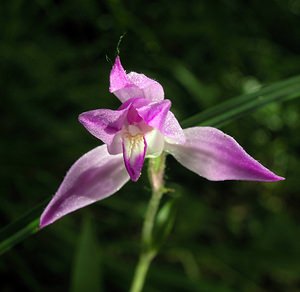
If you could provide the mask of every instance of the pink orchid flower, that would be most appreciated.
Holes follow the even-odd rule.
[[[183,130],[170,110],[171,104],[170,100],[164,99],[164,90],[160,84],[144,75],[133,72],[126,74],[118,56],[110,73],[110,92],[119,98],[122,104],[117,110],[101,109],[84,112],[79,116],[79,120],[89,132],[104,143],[85,154],[75,162],[68,172],[58,190],[42,214],[40,221],[41,228],[50,224],[67,214],[85,206],[105,198],[117,192],[128,180],[137,181],[141,173],[145,158],[151,158],[159,156],[164,151],[172,155],[184,166],[199,175],[209,180],[215,181],[232,180],[245,180],[271,182],[285,179],[276,175],[246,153],[242,147],[232,138],[216,128],[208,127],[194,127]]]

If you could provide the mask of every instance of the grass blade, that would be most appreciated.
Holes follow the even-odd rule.
[[[265,87],[253,93],[242,95],[224,102],[214,107],[193,116],[181,122],[183,127],[189,127],[199,125],[220,126],[244,115],[244,114],[252,112],[268,104],[276,101],[280,102],[292,99],[300,96],[300,75]]]
[[[44,208],[46,204],[46,201],[44,201],[38,205],[34,208],[7,226],[0,230],[0,255],[4,253],[14,246],[18,243],[25,239],[29,236],[35,233],[39,230],[39,217]]]

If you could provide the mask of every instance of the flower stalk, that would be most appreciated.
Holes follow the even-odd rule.
[[[163,154],[156,158],[150,159],[149,163],[148,174],[149,179],[152,190],[152,194],[147,208],[144,220],[142,231],[141,245],[141,250],[139,258],[135,271],[131,287],[129,292],[138,292],[142,291],[146,278],[148,271],[152,261],[156,255],[158,250],[153,239],[154,229],[156,217],[159,209],[161,199],[166,190],[164,183],[165,159],[167,155]]]

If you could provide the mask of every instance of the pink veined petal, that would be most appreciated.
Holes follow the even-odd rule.
[[[201,176],[213,181],[234,180],[239,180],[262,181],[269,182],[281,180],[285,179],[279,176],[278,176],[266,168],[248,154],[245,151],[233,138],[225,134],[220,130],[210,127],[196,127],[185,129],[184,131],[186,138],[186,143],[181,145],[169,144],[165,145],[165,150],[171,154],[184,166]]]
[[[128,108],[127,116],[127,120],[128,124],[133,124],[138,123],[142,121],[142,119],[138,114],[137,109],[145,106],[149,104],[150,102],[151,101],[144,99],[146,98],[130,98],[122,104],[119,108],[119,110],[124,110],[122,109]]]
[[[69,213],[100,200],[101,200],[115,193],[129,180],[129,177],[124,166],[122,154],[111,156],[107,151],[106,145],[102,145],[92,150],[85,154],[75,162],[66,175],[58,190],[44,211],[40,219],[40,227],[42,228],[52,223]]]
[[[86,112],[79,115],[79,120],[88,131],[97,138],[104,142],[104,143],[109,145],[112,141],[115,134],[121,129],[126,117],[128,111],[128,107],[121,110],[98,109]]]
[[[184,132],[179,123],[174,115],[171,111],[169,111],[166,117],[166,119],[163,126],[162,132],[165,136],[165,138],[168,143],[177,144],[181,144],[185,142],[185,136]]]
[[[152,101],[159,101],[164,99],[164,92],[162,86],[156,81],[149,78],[143,74],[132,72],[127,75],[122,65],[119,57],[117,57],[114,64],[110,74],[110,92],[114,94],[118,97],[121,102],[124,102],[131,98],[144,98],[148,99]]]
[[[124,160],[125,166],[130,177],[132,181],[137,181],[140,176],[141,172],[143,166],[147,148],[146,140],[142,134],[138,134],[134,136],[132,136],[129,134],[124,134],[122,143]]]
[[[169,110],[171,106],[171,102],[168,100],[162,100],[164,101],[151,103],[145,106],[136,109],[136,110],[139,115],[143,119],[145,123],[152,127],[161,131],[164,129],[164,124]]]
[[[127,76],[131,83],[132,84],[139,88],[143,93],[143,97],[152,101],[156,101],[156,102],[160,101],[164,99],[164,91],[162,86],[156,81],[148,77],[143,74],[141,74],[134,72],[130,72]]]
[[[134,108],[139,108],[147,105],[152,102],[143,98],[130,98],[119,107],[119,111],[120,110],[127,108],[133,107]]]
[[[126,72],[122,66],[119,56],[117,56],[115,60],[115,62],[112,68],[110,75],[110,84],[109,91],[112,93],[121,89],[127,86],[129,83],[126,73]]]

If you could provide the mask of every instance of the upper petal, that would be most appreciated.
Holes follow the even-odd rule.
[[[99,109],[86,112],[79,115],[79,120],[88,131],[93,135],[104,142],[104,143],[109,145],[112,141],[114,136],[122,127],[126,118],[128,110],[128,106],[125,109],[119,110]]]
[[[141,74],[134,72],[130,72],[127,76],[130,81],[132,85],[134,85],[139,88],[142,92],[144,98],[154,101],[160,101],[164,99],[164,91],[162,86],[156,81],[148,77],[143,74]]]
[[[139,115],[144,121],[145,123],[154,128],[162,131],[164,128],[164,124],[169,110],[171,106],[171,102],[168,100],[163,100],[163,101],[151,103],[147,105],[137,108],[136,109],[136,110]]]
[[[44,227],[52,223],[67,214],[94,202],[105,198],[117,192],[129,179],[129,177],[124,166],[122,154],[111,156],[107,151],[106,145],[102,145],[92,150],[85,154],[75,162],[66,175],[58,190],[44,211],[40,219],[40,228]]]
[[[145,98],[154,101],[159,101],[164,99],[164,92],[162,86],[157,82],[149,78],[143,74],[132,72],[127,75],[122,65],[119,57],[117,57],[114,65],[111,71],[110,76],[110,92],[115,94],[119,98],[121,102],[125,102],[127,100],[131,98]]]
[[[112,68],[110,75],[110,84],[109,91],[112,93],[119,90],[120,89],[124,88],[129,82],[127,77],[126,72],[122,66],[119,56],[117,56],[115,60],[115,62]]]
[[[184,131],[186,138],[186,143],[182,145],[167,144],[165,150],[171,154],[184,166],[201,176],[213,181],[232,180],[245,180],[270,182],[285,179],[278,176],[266,168],[248,154],[245,151],[233,138],[225,134],[220,130],[210,127],[195,127],[186,129]]]
[[[159,130],[165,137],[166,141],[172,143],[176,143],[181,144],[185,142],[185,136],[183,131],[179,123],[173,113],[169,110],[171,106],[171,102],[167,99],[162,101],[150,103],[143,106],[137,107],[136,108],[137,113],[141,116],[145,123],[154,128]]]

